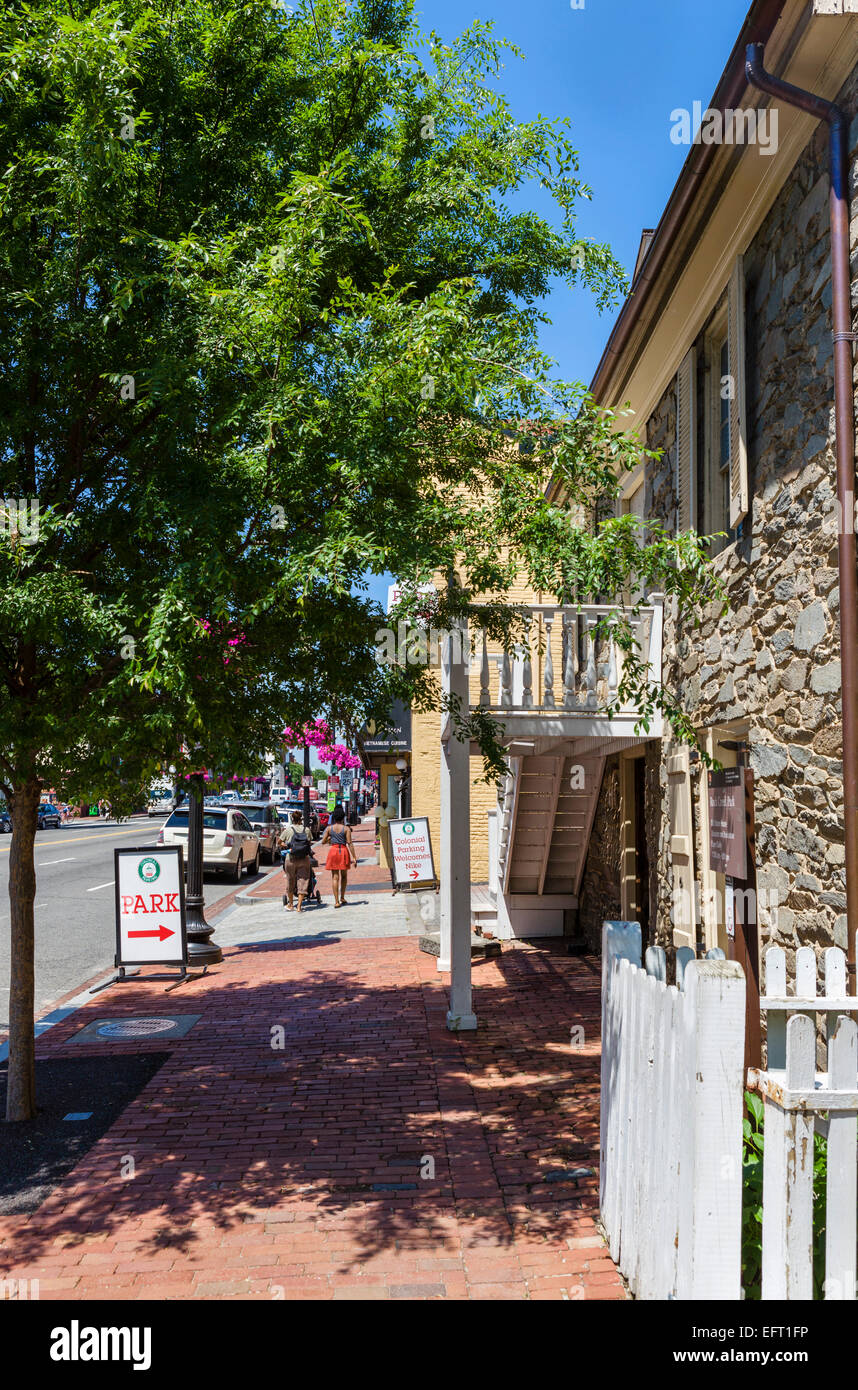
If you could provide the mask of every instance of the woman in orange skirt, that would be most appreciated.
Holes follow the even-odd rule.
[[[335,909],[344,905],[347,882],[347,872],[352,863],[358,864],[354,853],[351,830],[345,823],[344,807],[338,805],[333,809],[330,821],[324,832],[321,843],[330,845],[325,863],[326,869],[331,870]]]

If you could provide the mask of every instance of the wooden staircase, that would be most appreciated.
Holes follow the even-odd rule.
[[[591,754],[586,756],[527,756],[515,759],[499,803],[501,826],[499,899],[493,914],[490,897],[484,888],[472,898],[472,917],[477,928],[509,936],[561,935],[565,911],[576,908],[591,830],[600,791],[605,757]]]
[[[577,897],[583,872],[589,836],[602,778],[605,758],[574,759],[567,757],[530,757],[522,759],[518,780],[518,797],[510,848],[507,890],[510,894],[546,896],[560,895]]]
[[[605,762],[605,757],[593,757],[586,759],[574,758],[564,759],[559,795],[555,807],[554,821],[543,889],[544,894],[572,894],[577,898],[582,880],[591,831],[601,786]]]

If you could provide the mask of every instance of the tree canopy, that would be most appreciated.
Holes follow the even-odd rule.
[[[22,826],[12,872],[13,928],[32,936],[32,827],[40,781],[74,796],[106,795],[123,810],[166,757],[181,773],[206,764],[256,771],[285,719],[298,724],[324,710],[346,729],[385,715],[393,695],[420,697],[424,672],[378,666],[374,638],[382,612],[367,596],[366,575],[390,572],[415,582],[455,566],[461,580],[454,602],[504,591],[514,567],[554,594],[616,592],[631,568],[690,604],[709,589],[698,541],[654,533],[641,553],[627,518],[600,531],[573,525],[569,501],[589,512],[642,453],[635,437],[574,384],[560,383],[538,343],[544,297],[562,279],[604,308],[624,290],[623,272],[607,248],[576,235],[576,206],[587,196],[566,120],[515,121],[499,87],[503,60],[516,53],[479,22],[451,44],[417,30],[410,0],[108,0],[7,0],[0,21],[0,475],[7,516],[0,542],[0,779]],[[536,180],[554,197],[553,221],[522,209],[521,194]],[[564,504],[548,500],[550,478],[561,481]]]

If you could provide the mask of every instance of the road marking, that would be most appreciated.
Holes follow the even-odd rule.
[[[115,880],[111,880],[99,885],[97,885],[87,889],[86,891],[89,892],[96,891],[104,887],[114,885]]]
[[[88,843],[92,840],[104,838],[114,838],[121,836],[141,833],[137,828],[126,830],[119,830],[89,835],[83,841],[79,835],[69,839],[53,841],[54,845],[75,844],[79,846]],[[10,851],[10,847],[0,848],[0,853],[7,855]],[[43,841],[33,847],[37,849],[45,846]],[[151,829],[147,826],[147,832],[152,833]]]
[[[52,861],[40,861],[40,867],[45,867],[53,865],[75,861],[75,857],[68,857]]]

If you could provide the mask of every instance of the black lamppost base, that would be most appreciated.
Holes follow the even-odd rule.
[[[223,957],[221,948],[212,939],[215,929],[205,920],[203,903],[186,902],[188,961],[189,966],[200,966],[220,963]]]
[[[198,942],[188,940],[188,966],[204,966],[216,964],[222,962],[223,956],[221,948],[215,942]]]

